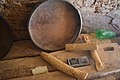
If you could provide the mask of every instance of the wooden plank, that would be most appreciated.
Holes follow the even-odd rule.
[[[65,80],[76,80],[76,79],[70,76],[59,71],[55,71],[57,72],[50,72],[46,74],[42,74],[34,76],[25,77],[21,78],[11,79],[9,80],[62,80],[60,79]]]
[[[119,69],[120,67],[120,63],[119,65],[120,61],[120,48],[118,44],[116,43],[110,43],[106,44],[102,44],[98,45],[99,49],[97,50],[98,54],[101,59],[101,60],[106,68],[108,69],[106,70],[110,70]]]
[[[56,69],[52,66],[46,62],[41,58],[40,57],[40,56],[36,57],[26,58],[16,59],[10,60],[0,61],[0,66],[1,64],[0,69],[0,79],[8,79],[20,77],[30,76],[32,75],[31,70],[32,69],[38,66],[47,66],[49,71],[55,71]],[[62,51],[58,51],[50,54],[54,56],[57,58],[66,63],[67,62],[67,58],[79,57],[87,55],[89,56],[87,52],[84,51],[80,52],[68,52]],[[80,70],[88,72],[95,72],[94,65],[89,65],[91,66],[81,67],[79,68]],[[93,63],[91,59],[91,64]]]
[[[0,66],[1,64],[0,69],[0,80],[2,79],[6,80],[4,79],[9,79],[18,77],[31,76],[32,75],[31,70],[36,67],[38,66],[42,66],[46,65],[48,67],[49,71],[54,71],[55,69],[50,65],[46,62],[44,61],[39,57],[35,57],[33,58],[26,58],[16,59],[10,60],[0,61]]]
[[[12,80],[62,80],[60,79],[65,80],[76,80],[76,79],[59,71],[54,71],[56,72],[51,72],[46,74],[42,74],[34,76],[23,77],[21,78],[9,79]],[[103,77],[98,79],[93,79],[96,80],[116,80],[115,77],[111,76],[105,76],[107,77]]]
[[[32,69],[38,66],[44,66],[46,65],[48,67],[49,71],[55,71],[56,69],[52,66],[46,62],[38,56],[38,57],[25,58],[17,59],[10,60],[0,61],[0,79],[9,79],[19,77],[31,76],[32,75],[31,73],[31,69]],[[79,57],[87,55],[90,56],[88,55],[89,53],[83,51],[81,52],[77,51],[79,52],[70,52],[60,51],[56,51],[58,52],[50,53],[59,59],[64,62],[67,62],[67,58]],[[100,56],[104,62],[107,63],[105,67],[105,70],[110,71],[108,70],[112,68],[114,67],[116,66],[110,64],[107,62],[104,61],[108,60],[107,61],[109,60],[107,56],[107,54],[106,56],[103,52],[99,52],[102,51],[101,48],[103,48],[103,46],[98,46],[99,49],[100,47],[100,50],[98,51],[100,55]],[[80,70],[92,73],[96,72],[95,67],[94,69],[94,65],[89,65],[91,66],[81,67],[79,68]],[[113,55],[108,55],[110,58],[111,56],[110,61],[111,62],[112,60],[112,56],[115,56]],[[94,64],[93,60],[92,62],[91,60],[91,64]],[[120,58],[117,58],[118,62],[119,61],[118,59]],[[117,54],[118,56],[120,55],[118,54]],[[118,68],[120,67],[118,66],[117,66]],[[102,45],[104,45],[103,43]],[[117,63],[116,65],[118,65]]]

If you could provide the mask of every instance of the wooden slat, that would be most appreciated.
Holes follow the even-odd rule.
[[[99,49],[97,50],[98,54],[101,59],[101,60],[106,68],[109,70],[119,69],[120,67],[120,63],[119,65],[120,61],[120,48],[118,44],[116,43],[110,43],[106,44],[102,44],[98,45]],[[107,48],[111,48],[115,50],[112,51],[106,51]]]
[[[46,74],[42,74],[34,76],[23,77],[21,78],[9,79],[12,80],[62,80],[60,79],[65,80],[76,80],[76,79],[59,71],[54,71],[56,72],[50,72]],[[111,76],[105,76],[107,77],[103,77],[98,79],[93,79],[96,80],[116,80],[115,77]]]
[[[20,77],[30,76],[32,75],[31,70],[32,69],[38,66],[47,66],[49,71],[55,71],[56,69],[52,66],[46,62],[38,56],[38,57],[25,58],[17,59],[10,60],[0,61],[0,66],[1,64],[0,69],[0,79],[8,79]],[[67,58],[78,57],[85,56],[83,55],[88,55],[88,53],[86,52],[71,52],[60,51],[52,53],[51,54],[59,59],[64,62],[67,62]],[[78,68],[81,69],[83,71],[91,72],[95,72],[94,66],[92,65],[90,66],[89,66]]]
[[[70,76],[63,73],[59,71],[55,71],[57,72],[51,72],[46,74],[42,74],[34,76],[25,77],[21,78],[11,79],[12,80],[76,80],[76,79]]]
[[[1,61],[0,64],[1,65],[0,68],[0,80],[3,79],[9,79],[18,77],[31,76],[32,75],[31,70],[32,69],[38,66],[44,66],[44,65],[48,66],[49,71],[54,71],[55,69],[50,65],[46,62],[44,61],[39,57],[35,57],[33,58],[27,58],[15,59],[11,60]]]

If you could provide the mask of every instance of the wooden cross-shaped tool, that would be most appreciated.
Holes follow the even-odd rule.
[[[65,48],[67,52],[68,51],[79,50],[90,50],[91,55],[95,63],[95,64],[97,71],[103,70],[104,68],[103,64],[98,54],[97,55],[97,50],[98,48],[96,43],[90,42],[89,38],[87,37],[89,36],[83,36],[84,43],[85,42],[87,43],[79,44],[66,44]]]

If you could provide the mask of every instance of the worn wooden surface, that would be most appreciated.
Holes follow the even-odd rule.
[[[12,80],[62,80],[60,79],[67,80],[76,80],[76,79],[70,76],[63,73],[59,71],[54,71],[56,72],[52,72],[45,74],[38,75],[29,77],[25,77],[21,78],[11,79]]]
[[[37,46],[36,48],[36,45],[31,41],[33,40],[23,40],[25,41],[20,41],[14,42],[12,48],[6,57],[2,58],[5,59],[12,59],[25,57],[38,56],[41,51]],[[101,44],[106,43],[111,43],[111,40],[101,40],[95,39],[95,35],[91,34],[93,35],[84,34],[80,35],[79,35],[75,42],[76,43],[84,42],[81,40],[81,37],[84,35],[85,35],[89,36],[90,40],[92,41],[90,42],[97,42],[99,44],[103,43]]]
[[[41,56],[37,56],[37,57],[26,58],[14,59],[2,61],[0,61],[0,66],[1,64],[0,69],[1,69],[0,72],[1,76],[0,78],[3,79],[3,78],[8,79],[16,77],[32,76],[31,72],[31,68],[32,69],[38,66],[47,66],[49,71],[51,72],[52,71],[58,70],[56,69],[52,66],[46,62],[41,58],[39,57]],[[74,52],[68,53],[70,52],[60,51],[59,52],[55,52],[51,54],[56,57],[62,61],[66,63],[67,62],[67,58],[78,57],[83,56],[81,55],[85,55],[88,53],[82,52],[77,52],[79,53]],[[90,66],[88,66],[79,68],[79,69],[89,72],[95,72],[94,66],[92,65]],[[82,53],[84,54],[79,54]]]
[[[37,48],[31,40],[26,40],[22,41],[14,42],[12,47],[10,51],[7,56],[2,59],[13,59],[18,58],[27,57],[38,56],[41,51],[38,47]]]
[[[78,80],[74,78],[61,72],[57,71],[53,72],[47,74],[43,74],[34,76],[19,78],[11,79],[9,80],[62,80],[60,79],[65,80]],[[93,80],[117,80],[112,76],[107,76],[102,78],[96,79]],[[61,76],[61,77],[60,78],[60,76]]]
[[[43,74],[34,76],[22,77],[22,78],[8,79],[10,80],[62,80],[60,79],[67,80],[78,80],[74,78],[61,72],[57,71],[54,72],[50,72],[52,73]],[[93,80],[117,80],[112,76],[107,76],[102,78],[96,79]],[[60,76],[61,76],[61,77],[60,78]]]
[[[15,42],[11,50],[7,56],[1,61],[0,62],[0,80],[4,80],[8,79],[15,80],[29,80],[27,79],[34,80],[39,80],[37,79],[44,80],[62,80],[60,79],[67,80],[76,80],[76,79],[59,71],[48,63],[42,59],[39,55],[41,52],[41,50],[34,45],[31,40],[27,40],[25,41],[21,41]],[[84,51],[70,52],[65,52],[64,50],[62,51],[58,51],[50,54],[52,55],[64,62],[66,63],[68,58],[79,57],[86,55],[87,56],[91,59],[90,60],[91,65],[84,67],[77,68],[83,71],[87,72],[91,74],[96,72],[96,70],[94,66],[94,62],[88,52]],[[117,65],[119,58],[118,58],[119,56],[118,54],[120,50],[120,49],[118,49],[114,51],[117,51],[118,53],[114,53],[117,55],[113,55],[112,52],[107,54],[101,53],[99,50],[100,57],[102,58],[106,68],[105,67],[105,71],[113,70],[119,68],[119,64]],[[47,74],[42,74],[34,76],[32,76],[31,70],[38,66],[47,66],[49,71],[49,73]],[[109,76],[104,78],[98,79],[101,80],[114,80],[116,79],[112,76]],[[102,51],[103,46],[107,46],[110,45],[110,41],[107,41],[108,45],[101,44],[97,47]],[[79,37],[76,42],[80,42],[80,35]],[[112,56],[116,57],[117,59],[113,59],[113,61],[112,62]],[[117,45],[116,47],[118,47],[119,46],[116,44],[111,44],[113,45]],[[112,67],[110,67],[114,61],[114,63]],[[110,60],[106,58],[110,58],[111,60]],[[100,41],[99,41],[100,43],[102,42]],[[96,41],[95,39],[94,41]],[[91,39],[92,41],[92,38]]]
[[[113,44],[109,43],[108,44],[104,44],[98,45],[99,49],[97,50],[98,54],[99,55],[101,59],[104,64],[104,65],[106,68],[111,70],[112,68],[112,70],[115,69],[119,69],[120,67],[120,63],[119,65],[120,61],[120,46],[116,43],[111,43]],[[108,47],[113,48],[115,49],[113,50],[104,51],[108,48],[110,48]]]

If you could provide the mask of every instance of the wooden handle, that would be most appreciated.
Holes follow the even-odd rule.
[[[96,50],[92,50],[91,53],[91,55],[93,59],[95,62],[96,69],[99,71],[104,69],[103,63],[102,62],[100,58],[99,59],[99,55],[98,55]],[[83,40],[87,43],[90,43],[90,41],[88,37],[87,36],[83,36]]]
[[[84,80],[87,78],[88,74],[88,73],[81,71],[78,69],[76,69],[66,64],[53,56],[47,53],[43,52],[40,54],[41,57],[55,67],[59,70],[67,74],[77,78],[77,79]]]
[[[66,44],[65,46],[65,50],[68,51],[81,50],[97,50],[97,44],[94,42],[90,43],[86,43],[76,44]]]
[[[104,68],[103,64],[100,58],[99,59],[99,55],[98,55],[96,50],[92,51],[91,50],[91,55],[95,62],[97,71],[103,70]]]

